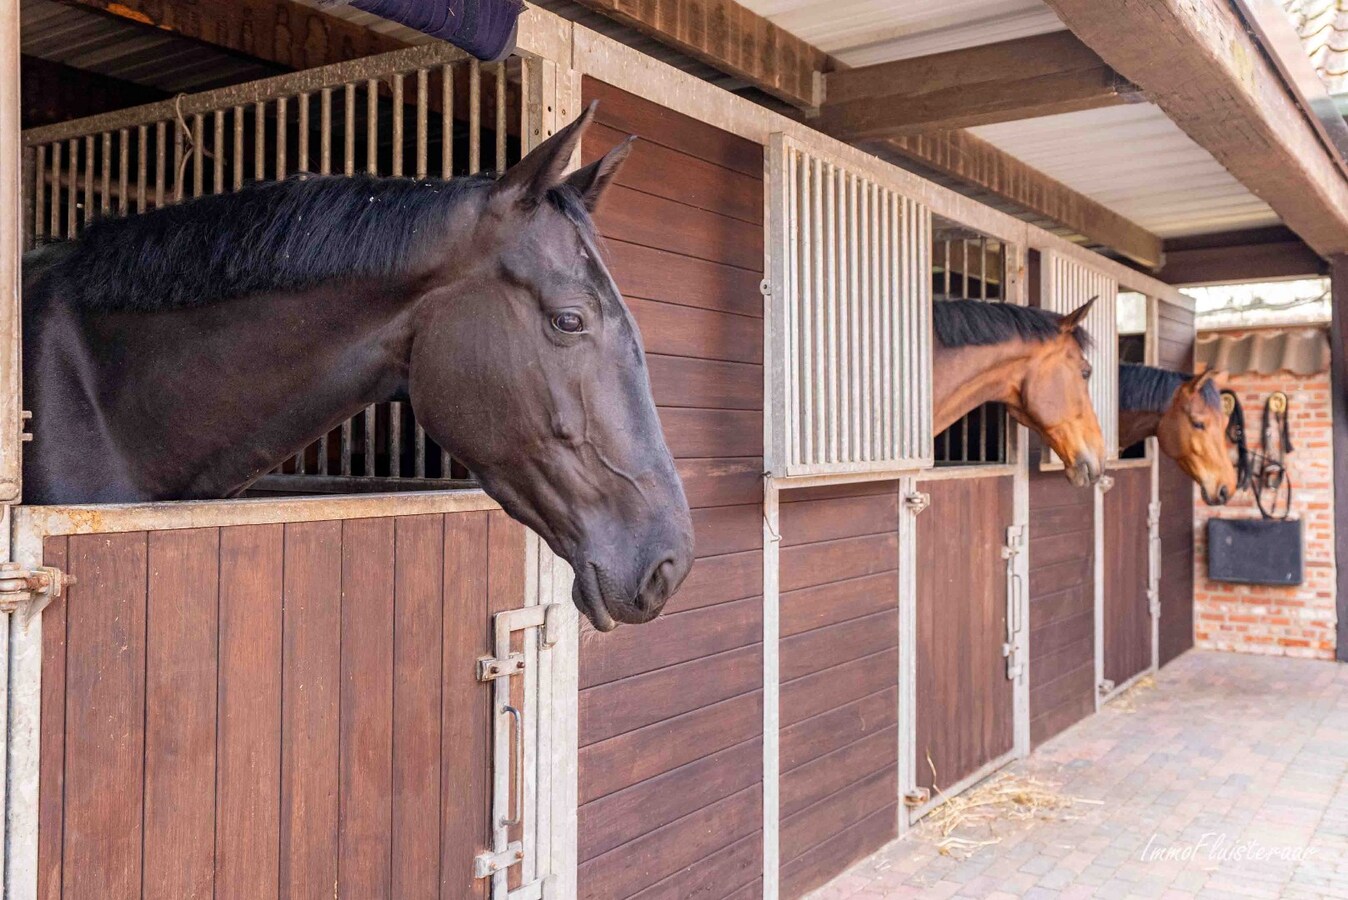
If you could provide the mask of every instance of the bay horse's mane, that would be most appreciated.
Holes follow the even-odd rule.
[[[1122,363],[1119,368],[1119,409],[1124,411],[1164,413],[1169,407],[1177,390],[1193,377],[1184,373],[1140,364]],[[1221,409],[1221,399],[1217,388],[1210,379],[1201,389],[1202,397],[1209,406],[1215,409]]]
[[[1060,334],[1060,314],[1039,308],[1004,303],[957,299],[933,301],[933,323],[936,338],[947,348],[994,345],[1018,338],[1028,341],[1041,342],[1051,340]],[[1091,347],[1091,340],[1084,328],[1077,326],[1072,333],[1083,352]]]
[[[397,277],[415,271],[443,237],[454,208],[470,195],[491,189],[495,175],[477,175],[444,180],[359,176],[295,176],[282,181],[258,182],[232,193],[200,197],[138,214],[96,220],[76,240],[39,248],[25,257],[25,281],[37,275],[59,278],[61,296],[85,310],[148,312],[198,306],[267,291],[299,291],[336,279]],[[564,184],[549,190],[548,201],[585,233],[593,235],[593,225],[577,190]]]

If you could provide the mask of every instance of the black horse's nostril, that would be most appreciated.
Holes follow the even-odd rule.
[[[652,568],[635,599],[634,604],[641,612],[646,613],[659,610],[669,595],[671,580],[676,569],[676,562],[671,558],[666,558]]]

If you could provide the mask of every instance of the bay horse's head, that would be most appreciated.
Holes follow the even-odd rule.
[[[1080,487],[1096,483],[1102,474],[1106,453],[1103,436],[1089,393],[1092,368],[1085,354],[1089,339],[1081,326],[1094,302],[1094,298],[1058,320],[1056,333],[1040,341],[1027,342],[1029,357],[1019,384],[1013,389],[1008,411],[1015,420],[1037,432],[1064,463],[1065,473],[1073,485]]]
[[[1225,504],[1237,491],[1237,476],[1226,441],[1227,420],[1214,380],[1216,372],[1208,370],[1185,381],[1177,390],[1157,425],[1156,434],[1161,451],[1174,460],[1179,466],[1199,487],[1205,503],[1215,506]]]
[[[466,237],[428,291],[420,308],[409,372],[409,390],[416,415],[435,440],[464,462],[503,509],[535,530],[575,570],[574,602],[600,632],[654,618],[688,573],[694,556],[690,511],[657,415],[638,329],[600,255],[590,215],[630,149],[628,140],[588,167],[562,177],[593,114],[593,108],[538,147],[484,191]]]

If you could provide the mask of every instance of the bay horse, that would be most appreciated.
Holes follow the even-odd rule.
[[[535,530],[575,571],[574,601],[599,631],[655,618],[692,566],[693,544],[690,511],[657,415],[638,329],[602,259],[590,214],[628,153],[630,139],[584,169],[562,177],[594,113],[593,106],[502,175],[439,180],[366,177],[299,177],[92,224],[76,241],[42,248],[24,259],[24,385],[34,436],[24,460],[25,500],[34,504],[104,503],[232,497],[288,457],[370,404],[405,397],[433,440],[463,462],[508,514]]]
[[[1039,308],[969,300],[937,300],[933,302],[933,432],[939,434],[969,412],[987,402],[1004,403],[1013,419],[1038,433],[1064,462],[1065,474],[1076,487],[1094,483],[1100,478],[1106,457],[1103,436],[1087,390],[1092,368],[1085,354],[1091,340],[1081,324],[1090,310],[1093,299],[1065,316]]]
[[[1198,486],[1205,502],[1213,506],[1225,504],[1237,491],[1237,475],[1226,441],[1227,420],[1214,379],[1215,372],[1210,370],[1194,375],[1144,365],[1123,363],[1119,367],[1119,446],[1124,449],[1150,436],[1156,436],[1160,450],[1173,460]]]

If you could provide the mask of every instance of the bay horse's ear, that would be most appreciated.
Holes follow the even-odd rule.
[[[578,190],[587,209],[593,214],[603,193],[629,155],[636,136],[632,135],[609,151],[600,159],[574,172],[566,178],[566,183]]]
[[[596,100],[574,121],[546,140],[513,166],[497,182],[493,190],[496,196],[526,204],[536,203],[551,189],[559,185],[585,130],[593,119],[597,105]]]
[[[1223,374],[1219,370],[1213,369],[1208,369],[1192,377],[1188,383],[1188,387],[1195,393],[1200,392],[1207,383],[1212,382],[1215,384],[1220,384],[1219,376]]]
[[[1098,299],[1098,295],[1091,298],[1075,310],[1062,316],[1059,325],[1060,332],[1064,334],[1070,334],[1082,325],[1094,303]]]

